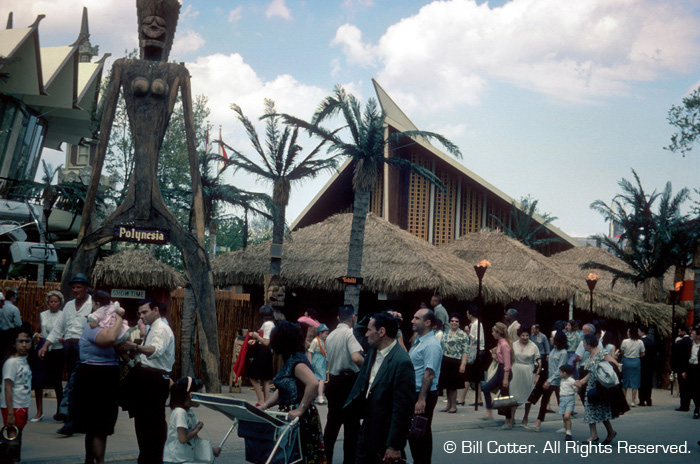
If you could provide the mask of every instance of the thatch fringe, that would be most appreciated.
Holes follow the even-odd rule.
[[[478,292],[478,281],[473,267],[442,249],[433,246],[425,241],[370,213],[366,225],[362,269],[363,289],[372,292],[402,293],[423,291],[438,292],[446,297],[467,301],[475,298]],[[281,277],[285,285],[336,292],[343,291],[343,286],[336,278],[346,275],[352,214],[337,214],[320,223],[292,232],[291,240],[284,242]],[[268,269],[270,242],[264,242],[238,251],[219,256],[212,263],[215,285],[220,286],[239,284],[261,284]],[[504,284],[491,275],[486,275],[483,284],[483,296],[487,303],[504,303],[510,300]]]
[[[102,285],[112,287],[140,288],[147,289],[151,288],[172,290],[185,285],[185,281],[179,272],[143,251],[135,249],[123,251],[102,259],[96,264],[92,274],[92,280],[96,286]]]
[[[633,272],[626,263],[604,249],[590,246],[583,246],[556,253],[550,259],[562,267],[570,275],[584,278],[589,272],[594,272],[599,275],[596,289],[608,291],[630,298],[645,301],[645,292],[649,293],[646,300],[651,296],[658,299],[658,291],[662,292],[665,304],[670,304],[668,291],[674,288],[675,269],[671,269],[665,273],[663,281],[663,289],[658,289],[658,282],[648,283],[656,289],[645,289],[645,283],[636,284],[618,278],[613,287],[613,276],[609,271],[594,269],[582,269],[581,265],[588,262],[596,262],[617,269],[628,272]],[[684,280],[693,280],[694,276],[692,270],[686,268]],[[683,303],[683,307],[689,307],[693,304]]]

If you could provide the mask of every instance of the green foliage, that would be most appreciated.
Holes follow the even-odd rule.
[[[700,136],[700,88],[697,88],[690,96],[683,98],[683,104],[678,106],[673,105],[669,111],[667,119],[669,123],[677,128],[678,132],[672,135],[671,139],[671,143],[666,149],[672,152],[679,152],[684,156],[692,150],[693,146]]]
[[[501,227],[508,236],[517,240],[529,247],[534,249],[545,246],[552,243],[563,241],[557,237],[550,237],[538,238],[538,235],[549,235],[547,225],[558,219],[549,213],[539,213],[537,206],[539,201],[528,195],[527,197],[522,197],[520,201],[520,208],[514,200],[509,215],[510,219],[509,223],[510,227],[502,222],[499,218],[494,215],[490,215]],[[534,217],[537,213],[543,220],[540,224]]]
[[[307,130],[311,134],[328,143],[328,152],[334,155],[352,159],[355,164],[353,180],[353,190],[371,191],[376,184],[380,168],[384,163],[399,169],[409,169],[424,177],[444,191],[444,186],[438,177],[429,170],[407,160],[399,158],[385,158],[384,153],[385,145],[402,144],[421,138],[438,141],[448,152],[457,158],[461,158],[461,153],[457,146],[443,136],[432,132],[420,131],[408,131],[392,133],[385,139],[385,114],[379,108],[375,99],[368,99],[363,113],[361,103],[351,94],[347,94],[341,85],[336,85],[333,94],[321,102],[310,122],[285,114],[280,115],[284,122],[290,125]],[[322,127],[321,123],[340,115],[345,125],[333,132]],[[341,138],[340,132],[344,129],[350,134],[349,140]]]
[[[612,253],[631,267],[632,273],[593,262],[586,263],[583,267],[603,269],[612,273],[614,277],[613,283],[619,279],[627,280],[637,284],[651,278],[660,279],[671,266],[688,266],[700,234],[700,220],[681,213],[681,207],[690,197],[688,189],[682,189],[674,196],[669,181],[662,192],[646,193],[636,172],[633,170],[635,184],[623,178],[619,183],[622,192],[614,197],[609,205],[600,200],[593,202],[591,208],[601,213],[607,221],[613,221],[624,229],[619,239],[598,235],[598,239],[608,247]]]

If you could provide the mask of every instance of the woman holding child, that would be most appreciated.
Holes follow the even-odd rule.
[[[76,433],[85,433],[85,463],[104,464],[107,436],[113,435],[118,413],[117,392],[119,384],[119,375],[118,358],[113,346],[119,337],[122,326],[123,309],[119,308],[115,314],[112,328],[105,328],[95,323],[87,324],[79,341],[80,355],[80,365],[76,374],[74,400],[74,428]],[[94,311],[110,303],[108,293],[98,290],[93,296]]]

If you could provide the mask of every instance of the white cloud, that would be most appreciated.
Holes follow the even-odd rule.
[[[172,54],[185,54],[194,52],[201,48],[205,45],[205,40],[200,34],[192,30],[188,29],[179,31],[176,35],[172,50]]]
[[[284,0],[273,0],[268,6],[266,10],[266,16],[268,19],[277,16],[289,21],[293,19],[290,9],[286,5]]]
[[[330,45],[340,45],[342,48],[347,60],[351,64],[357,64],[363,66],[369,66],[375,63],[377,52],[376,48],[362,42],[362,31],[355,26],[350,24],[345,24],[339,27],[334,38]]]
[[[375,45],[362,42],[362,33],[357,27],[345,24],[338,29],[333,44],[341,46],[349,64],[364,66],[376,59],[381,65],[377,79],[407,111],[416,106],[436,111],[462,104],[478,104],[492,82],[501,82],[566,101],[591,103],[628,93],[632,82],[659,80],[667,75],[686,71],[698,58],[698,20],[686,11],[684,2],[662,2],[655,0],[581,0],[577,2],[563,2],[559,0],[514,0],[494,9],[486,3],[478,4],[473,0],[453,0],[429,3],[416,14],[391,26]]]
[[[317,105],[328,92],[318,87],[305,85],[297,81],[294,77],[287,74],[280,75],[270,81],[264,81],[239,54],[215,54],[195,59],[197,60],[186,64],[192,77],[193,95],[204,94],[209,98],[209,106],[211,110],[210,120],[213,125],[223,124],[225,129],[234,125],[234,114],[230,107],[230,103],[235,103],[242,107],[247,116],[252,119],[260,116],[263,111],[263,99],[268,98],[275,100],[277,109],[304,118],[310,118]]]
[[[242,17],[242,6],[239,5],[239,6],[230,11],[228,18],[228,22],[232,23],[233,22],[239,21]]]

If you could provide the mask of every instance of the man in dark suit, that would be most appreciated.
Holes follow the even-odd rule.
[[[394,317],[386,313],[378,313],[371,318],[368,325],[367,338],[371,348],[345,405],[345,412],[362,421],[357,448],[356,463],[375,463],[396,461],[401,459],[412,420],[415,393],[414,389],[415,377],[413,365],[408,355],[397,342],[398,324]]]
[[[642,326],[637,330],[645,348],[645,354],[641,359],[641,379],[639,391],[639,406],[652,406],[652,400],[653,376],[656,363],[656,345],[654,341],[647,336],[648,332],[648,327]]]
[[[693,343],[689,335],[686,327],[682,327],[678,329],[678,340],[674,343],[671,360],[671,368],[677,377],[679,389],[680,405],[675,411],[689,411],[691,396],[691,392],[688,383],[688,379],[681,374],[687,372]]]

